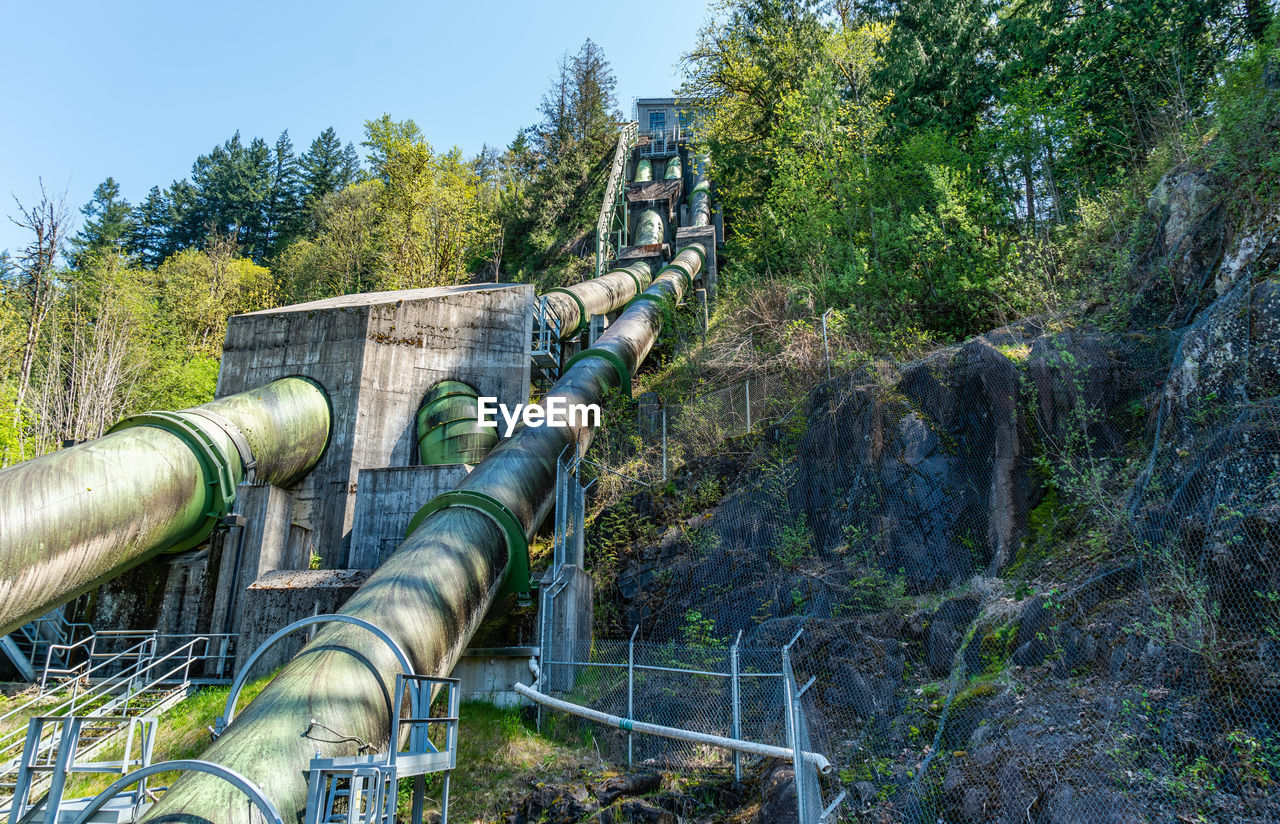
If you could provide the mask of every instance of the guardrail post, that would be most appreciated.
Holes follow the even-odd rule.
[[[827,317],[832,310],[828,309],[822,316],[822,331],[824,347],[824,353],[826,362],[827,378],[829,382],[831,379],[831,365],[828,341],[828,336]]]
[[[662,480],[666,482],[668,469],[667,440],[667,408],[664,403],[662,410]]]
[[[628,674],[627,697],[627,719],[634,718],[634,649],[635,637],[638,631],[638,624],[633,629],[628,646]],[[633,758],[633,734],[629,731],[627,735],[627,745],[628,749],[627,760],[628,766],[632,766]]]
[[[743,631],[740,630],[734,643],[730,649],[732,731],[732,738],[742,739],[741,728],[740,695],[740,672],[739,647]],[[735,781],[741,781],[741,757],[739,752],[735,750],[733,755]]]

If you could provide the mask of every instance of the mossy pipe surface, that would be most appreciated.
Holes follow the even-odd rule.
[[[586,328],[592,315],[604,315],[622,308],[651,282],[651,267],[646,262],[637,262],[612,270],[600,277],[580,282],[567,287],[553,289],[544,294],[548,309],[558,320],[561,340],[570,338]]]
[[[293,481],[316,463],[328,442],[331,410],[322,389],[305,378],[288,378],[179,413],[151,413],[124,420],[104,437],[0,470],[0,634],[6,633],[161,552],[186,548],[202,541],[226,511],[245,472],[245,459],[256,461],[256,478],[281,485]]]
[[[305,808],[309,765],[313,755],[330,758],[357,754],[360,740],[376,748],[387,748],[394,681],[400,667],[392,651],[360,628],[333,623],[323,628],[241,713],[200,758],[233,768],[253,780],[289,821],[300,820]],[[510,561],[506,539],[494,519],[475,509],[453,506],[430,513],[344,606],[342,612],[368,620],[385,630],[408,653],[418,674],[449,675],[502,587]],[[489,453],[458,488],[494,498],[517,519],[529,539],[553,506],[556,458],[572,443],[585,450],[593,433],[582,421],[577,427],[524,427]],[[608,390],[623,385],[618,363],[633,373],[650,350],[661,328],[665,301],[678,301],[687,287],[685,272],[668,267],[644,292],[652,298],[633,302],[592,348],[580,353],[548,394],[572,403],[600,403]],[[146,815],[144,822],[250,824],[252,813],[231,787],[209,776],[192,773],[183,775]],[[691,252],[684,258],[692,264],[700,259]],[[313,720],[338,734],[312,725]]]
[[[682,176],[682,163],[678,154],[667,161],[664,172],[664,180],[670,180],[680,179]]]
[[[664,229],[662,216],[655,209],[649,209],[642,212],[637,221],[634,239],[634,246],[646,246],[663,243]]]
[[[634,182],[648,182],[652,180],[652,166],[651,161],[647,158],[642,158],[637,162],[634,179]]]
[[[693,187],[690,191],[689,200],[692,226],[699,227],[710,225],[711,220],[710,201],[710,182],[706,176],[709,159],[705,156],[698,158],[695,164],[696,173]]]

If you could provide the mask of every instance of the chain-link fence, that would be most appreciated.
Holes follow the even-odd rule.
[[[690,497],[680,468],[742,452],[741,466],[709,509],[671,507],[680,520],[651,533],[628,533],[600,593],[650,643],[743,635],[743,648],[776,649],[805,627],[790,656],[814,748],[839,765],[835,776],[820,779],[826,798],[848,791],[839,814],[851,820],[976,821],[1280,821],[1280,545],[1280,323],[1274,286],[1241,277],[1182,331],[1109,332],[1050,320],[1024,322],[937,352],[921,361],[842,370],[804,394],[798,378],[755,378],[675,403],[640,397],[591,449],[590,460],[650,484],[640,504],[626,501],[634,486],[589,498],[588,507],[622,507],[625,519],[657,517],[659,494]],[[668,703],[666,723],[679,727],[725,704],[704,675],[707,702]],[[617,670],[611,700],[621,708],[625,670]]]

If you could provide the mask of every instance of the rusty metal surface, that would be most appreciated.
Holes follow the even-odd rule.
[[[316,753],[329,758],[356,754],[357,739],[377,748],[386,748],[392,708],[389,697],[399,665],[385,645],[372,642],[367,633],[342,624],[325,627],[272,681],[201,758],[239,770],[256,783],[289,820],[299,820],[305,808],[308,764]],[[429,515],[343,608],[343,613],[371,621],[386,631],[409,655],[418,674],[449,675],[503,584],[508,562],[507,547],[498,526],[482,512],[452,506]],[[509,509],[531,538],[553,505],[556,458],[572,443],[585,451],[593,431],[582,424],[574,428],[524,427],[492,451],[458,487],[492,496]],[[644,292],[661,300],[639,300],[626,309],[592,348],[613,352],[633,373],[653,346],[661,327],[664,301],[677,302],[687,286],[686,266],[696,274],[701,258],[689,250],[676,268],[668,267]],[[144,818],[146,822],[249,824],[251,814],[226,785],[204,775],[184,775]],[[577,361],[548,392],[571,403],[597,403],[622,380],[609,359],[588,357]],[[337,736],[312,727],[312,719],[341,733]]]
[[[209,517],[209,489],[204,467],[187,442],[166,429],[144,425],[126,429],[0,471],[0,634],[6,633],[174,545]],[[329,411],[323,392],[308,380],[289,378],[205,405],[239,429],[257,461],[259,479],[285,484],[310,468],[320,456],[328,439]],[[177,414],[205,434],[221,453],[234,483],[245,475],[232,438],[208,417]]]

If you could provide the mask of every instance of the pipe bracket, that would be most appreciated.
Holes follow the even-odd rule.
[[[535,588],[530,579],[530,567],[527,538],[524,529],[513,513],[501,502],[489,495],[468,489],[455,489],[434,497],[413,516],[406,531],[406,538],[414,532],[428,516],[440,510],[455,506],[471,509],[486,515],[496,524],[504,536],[508,551],[508,561],[504,583],[498,594],[499,599],[509,593],[516,594],[518,604],[528,604],[531,600],[531,592]]]
[[[573,330],[567,333],[562,335],[562,338],[575,336],[589,327],[590,318],[585,306],[579,296],[567,288],[559,287],[554,287],[543,293],[543,297],[552,293],[559,293],[568,295],[574,302],[577,306],[579,311],[579,322]]]
[[[181,413],[156,411],[127,417],[116,424],[107,432],[111,433],[139,426],[148,426],[165,430],[179,439],[191,450],[200,465],[205,481],[206,493],[204,507],[205,519],[192,530],[161,551],[171,553],[188,550],[202,543],[212,532],[219,521],[230,512],[235,499],[236,481],[232,473],[229,460],[219,445],[197,426],[182,417]]]
[[[605,360],[612,365],[619,376],[621,390],[628,399],[632,397],[632,387],[630,371],[620,357],[609,350],[593,347],[582,351],[575,355],[565,364],[562,375],[566,373],[576,362],[589,358],[597,358]],[[642,296],[637,296],[632,302]]]
[[[229,437],[236,449],[241,461],[245,481],[252,482],[256,476],[256,460],[242,431],[230,420],[218,413],[199,407],[184,410],[185,413],[203,418],[215,424]]]

